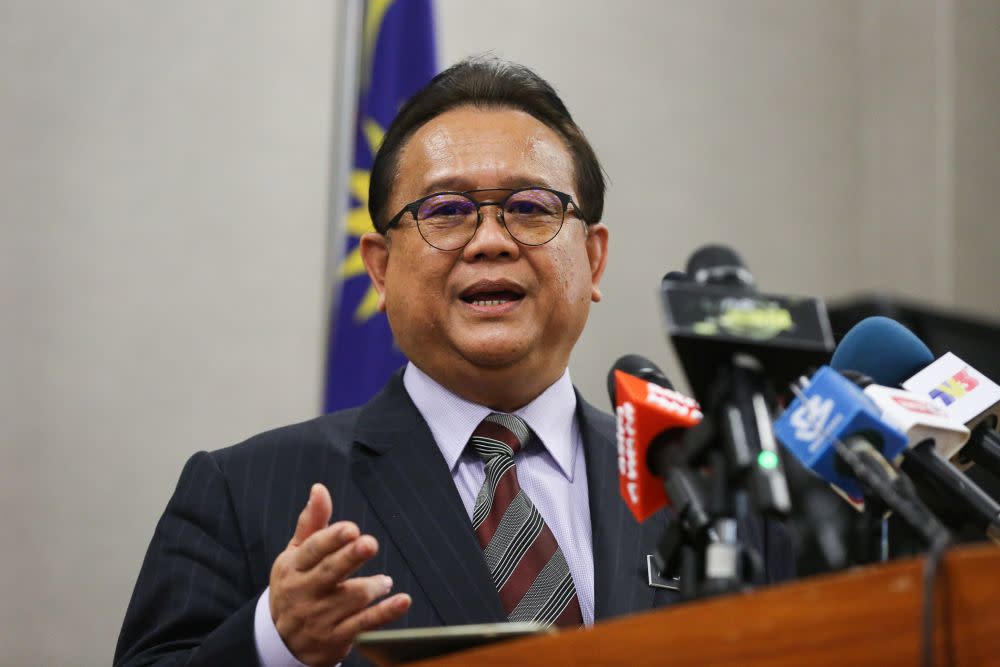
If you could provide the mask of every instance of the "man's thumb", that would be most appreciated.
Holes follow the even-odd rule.
[[[288,546],[298,546],[314,533],[328,525],[332,512],[332,502],[328,489],[322,484],[317,483],[311,487],[308,502],[299,516],[295,532]]]

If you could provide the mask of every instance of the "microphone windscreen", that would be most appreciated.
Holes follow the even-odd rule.
[[[607,376],[607,388],[612,408],[616,407],[616,384],[615,371],[618,370],[668,389],[674,389],[673,385],[658,366],[647,358],[637,354],[628,354],[621,357],[613,364]]]
[[[834,352],[830,365],[838,371],[850,370],[865,374],[878,384],[890,387],[898,386],[917,372],[934,361],[934,357],[929,348],[914,334],[901,324],[889,318],[877,316],[864,319],[852,328],[844,337]]]
[[[725,284],[753,289],[755,285],[754,278],[738,254],[732,249],[725,245],[705,245],[695,251],[689,259],[686,268],[687,276],[696,283],[709,284]]]
[[[665,274],[661,280],[661,285],[678,282],[687,282],[688,278],[687,274],[682,271],[673,270]]]

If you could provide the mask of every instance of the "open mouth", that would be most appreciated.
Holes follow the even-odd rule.
[[[471,286],[460,295],[461,300],[476,307],[495,307],[504,305],[524,298],[524,293],[519,287],[512,285],[498,285],[484,282]]]
[[[461,300],[473,305],[485,307],[502,305],[509,302],[522,299],[524,295],[508,291],[500,292],[484,292],[473,295],[463,296]]]

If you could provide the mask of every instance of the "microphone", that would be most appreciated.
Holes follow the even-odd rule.
[[[661,298],[667,332],[695,395],[705,406],[720,365],[728,362],[737,353],[749,354],[759,361],[774,386],[783,388],[801,376],[804,371],[826,362],[835,347],[824,302],[816,298],[757,293],[753,276],[735,252],[723,246],[710,245],[699,249],[691,257],[686,268],[687,280],[681,272],[669,272],[661,282]]]
[[[947,531],[914,493],[906,476],[897,473],[890,463],[906,449],[907,436],[884,421],[873,401],[851,382],[829,367],[823,366],[812,378],[774,425],[776,436],[802,464],[852,498],[876,498],[898,514],[931,544],[937,544],[949,537]]]
[[[676,505],[679,511],[684,511],[696,489],[685,492],[685,487],[697,483],[690,479],[677,480],[678,485],[663,482],[674,474],[670,459],[673,453],[681,444],[683,432],[701,422],[702,414],[696,401],[675,391],[661,370],[652,362],[638,355],[626,355],[617,360],[608,374],[608,390],[616,418],[616,435],[618,451],[620,494],[636,520],[641,522],[666,505]],[[696,524],[707,526],[709,521],[706,514],[694,517]],[[668,498],[667,487],[672,492]]]
[[[971,436],[959,452],[949,455],[954,463],[963,469],[974,463],[1000,478],[1000,436],[995,432],[1000,418],[1000,386],[950,352],[936,361],[927,346],[902,324],[886,317],[869,317],[859,323],[844,336],[830,364],[837,368],[869,369],[876,383],[892,387],[899,386],[930,398],[943,408],[948,415],[971,429]]]
[[[705,284],[726,285],[752,291],[756,288],[755,279],[738,254],[728,246],[710,244],[697,249],[689,259],[686,269],[687,273],[695,283]]]
[[[681,271],[672,270],[665,274],[661,280],[661,287],[673,282],[686,282],[688,279],[687,275]]]
[[[840,342],[831,358],[830,366],[840,371],[855,371],[869,376],[874,383],[889,387],[899,386],[901,382],[932,362],[934,358],[927,346],[903,325],[887,317],[874,316],[866,318],[850,329]]]
[[[939,516],[954,516],[956,506],[965,509],[958,521],[969,523],[995,540],[1000,541],[1000,506],[992,498],[961,471],[948,462],[948,457],[959,451],[969,436],[969,430],[960,423],[951,419],[939,408],[917,393],[870,384],[864,391],[882,411],[885,420],[907,435],[909,447],[903,454],[900,468],[916,482],[918,490],[931,507],[940,508]],[[935,496],[943,496],[948,502],[940,502]]]
[[[963,361],[950,351],[902,383],[904,388],[927,396],[941,406],[949,416],[965,424],[972,432],[969,440],[952,460],[961,466],[967,466],[974,463],[1000,478],[1000,434],[997,429],[1000,418],[1000,386]]]
[[[863,390],[883,412],[883,418],[908,435],[909,447],[904,452],[901,468],[918,483],[918,488],[929,502],[940,507],[942,515],[953,515],[955,504],[965,509],[962,518],[994,539],[1000,539],[1000,505],[961,471],[946,460],[955,457],[969,438],[969,430],[958,420],[954,419],[930,400],[925,394],[874,385],[870,385]],[[929,349],[908,329],[888,318],[873,317],[865,319],[845,335],[831,364],[835,369],[841,364],[851,364],[850,368],[894,386],[933,357]],[[950,502],[943,503],[934,499],[933,495],[944,495]]]
[[[791,509],[788,488],[771,429],[775,385],[784,386],[801,375],[804,369],[823,363],[834,345],[824,304],[818,299],[759,294],[752,275],[735,252],[726,246],[707,245],[694,252],[686,267],[687,282],[669,273],[660,284],[667,331],[695,394],[709,416],[700,432],[703,450],[718,444],[725,454],[724,473],[732,488],[747,490],[754,507],[762,513],[783,516]]]
[[[697,401],[672,390],[669,381],[655,364],[637,355],[627,355],[616,362],[609,373],[608,388],[616,411],[619,454],[620,493],[636,519],[640,522],[665,505],[671,509],[671,519],[649,565],[664,576],[680,576],[680,593],[686,598],[726,591],[742,580],[745,568],[759,573],[759,558],[739,545],[736,533],[736,522],[716,515],[722,509],[707,499],[709,481],[692,463],[686,436],[703,418]]]
[[[617,405],[616,396],[616,388],[617,384],[616,371],[620,371],[635,377],[655,384],[666,389],[673,390],[673,385],[655,363],[638,354],[628,354],[619,358],[614,364],[607,377],[607,388],[613,409]]]

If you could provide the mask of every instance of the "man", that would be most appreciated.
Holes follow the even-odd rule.
[[[446,625],[527,618],[569,628],[671,602],[675,593],[648,586],[645,563],[666,523],[661,515],[637,525],[618,496],[613,420],[577,396],[567,373],[568,358],[595,301],[607,259],[608,230],[601,222],[605,181],[593,150],[552,88],[531,71],[508,62],[467,59],[439,75],[403,107],[387,133],[373,166],[369,209],[377,230],[361,239],[362,256],[408,366],[368,405],[263,434],[233,448],[192,456],[153,538],[123,625],[116,656],[117,664],[360,664],[361,658],[350,649],[358,632],[380,627]],[[769,581],[789,576],[788,545],[774,525],[751,520],[743,525],[744,537],[764,553]]]

